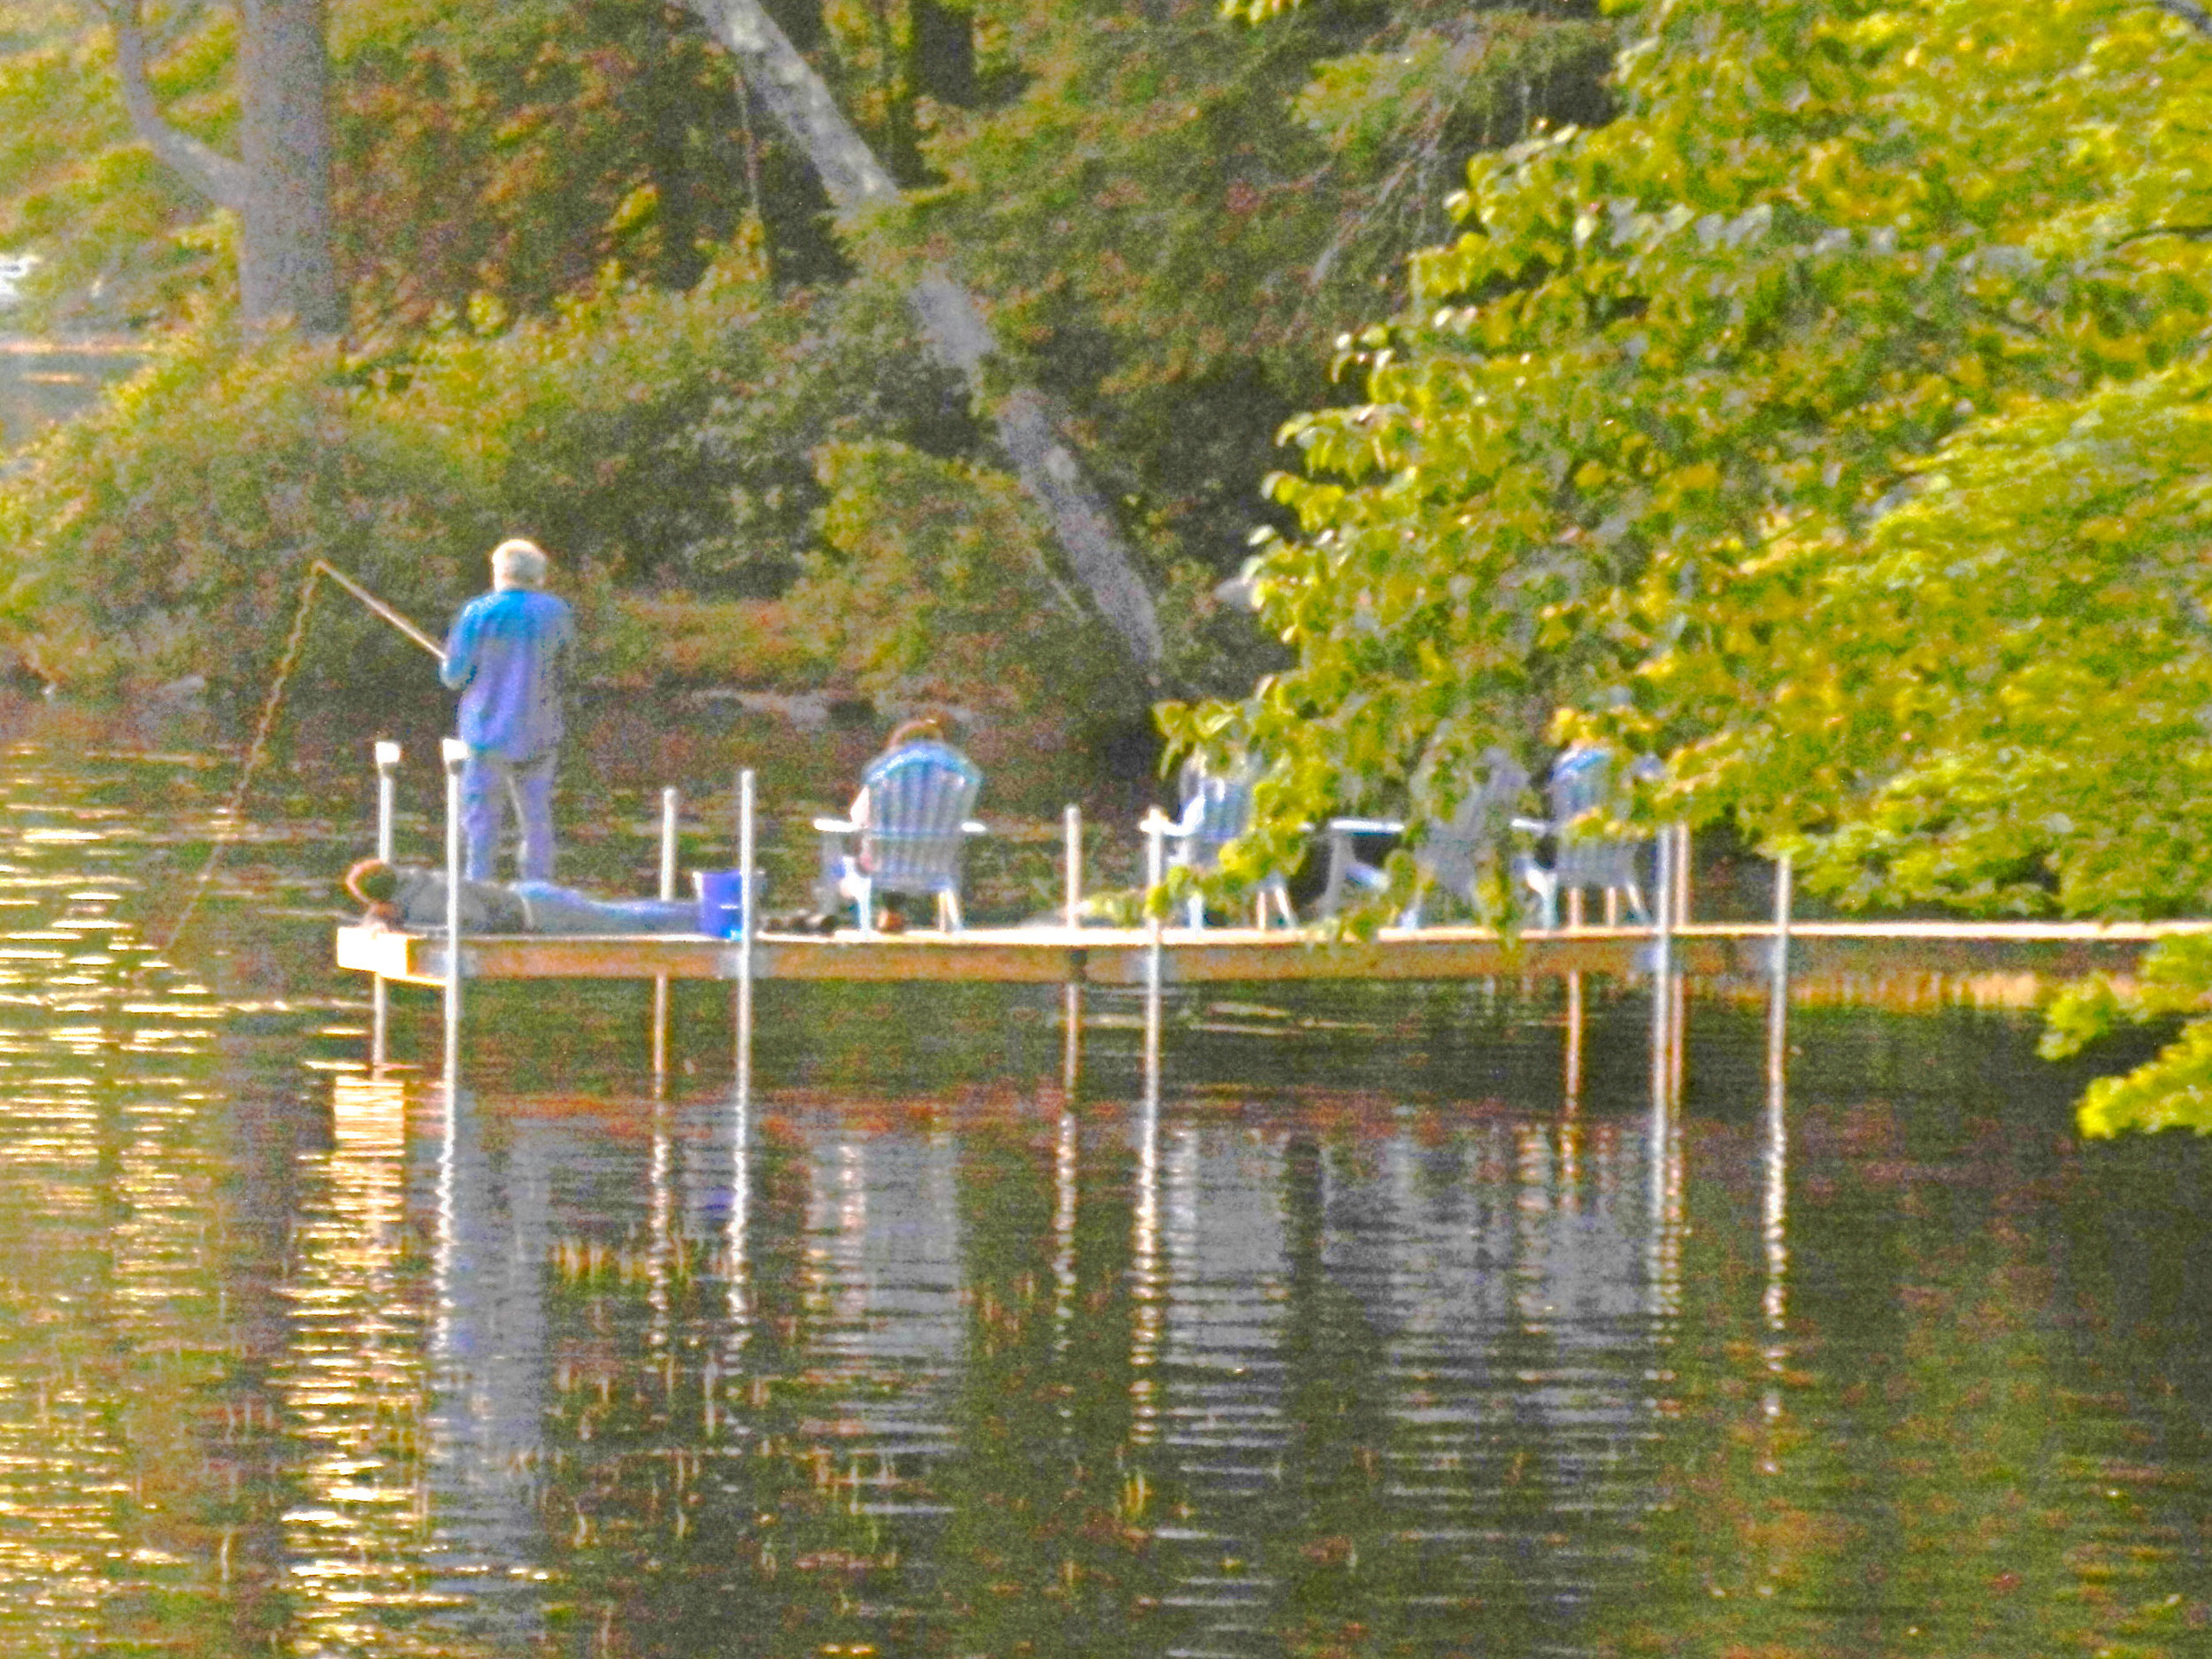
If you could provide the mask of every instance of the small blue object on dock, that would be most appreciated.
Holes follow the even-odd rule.
[[[700,871],[693,872],[698,907],[699,933],[713,938],[732,939],[739,937],[744,929],[745,884],[742,872],[737,870]],[[760,884],[757,875],[751,885],[757,899]]]

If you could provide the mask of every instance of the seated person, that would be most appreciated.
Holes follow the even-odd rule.
[[[906,910],[874,885],[876,871],[867,833],[873,818],[870,784],[864,781],[849,805],[844,826],[857,843],[856,852],[834,852],[826,841],[822,900],[827,909],[832,896],[856,902],[869,894],[877,928],[888,933],[902,931],[909,923]],[[964,756],[947,741],[945,722],[936,715],[924,715],[904,720],[892,729],[880,753],[868,764],[863,778],[872,777],[887,762],[906,754],[937,751],[959,768],[970,770]],[[957,918],[957,897],[954,894],[950,915]],[[818,820],[818,828],[828,821]]]
[[[465,933],[579,934],[693,933],[698,932],[697,906],[687,902],[657,900],[603,901],[549,882],[524,881],[509,887],[486,881],[464,879],[460,895],[460,923]],[[364,904],[369,918],[388,926],[413,932],[439,932],[446,926],[447,885],[443,872],[366,857],[350,867],[343,879],[346,890]]]

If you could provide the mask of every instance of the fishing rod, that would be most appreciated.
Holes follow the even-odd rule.
[[[444,664],[448,657],[441,645],[409,618],[325,559],[318,557],[309,562],[288,634],[237,781],[219,820],[219,831],[180,914],[158,948],[165,952],[173,947],[196,913],[227,848],[242,826],[243,804],[267,750],[288,684],[303,654],[319,577],[326,576],[365,607]]]
[[[436,641],[403,615],[326,561],[319,557],[311,562],[311,572],[326,575],[377,616],[389,624],[438,660],[442,665],[446,660],[446,653]]]

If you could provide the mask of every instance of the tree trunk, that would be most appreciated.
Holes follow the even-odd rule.
[[[1061,437],[1045,397],[1033,388],[1018,388],[992,400],[983,367],[995,348],[987,324],[971,295],[947,271],[932,267],[912,286],[908,296],[933,356],[962,376],[972,396],[991,407],[999,441],[1024,488],[1048,516],[1073,572],[1148,680],[1156,680],[1163,647],[1155,603],[1105,506]],[[749,85],[810,159],[835,207],[846,213],[898,198],[898,188],[888,172],[835,105],[826,86],[757,0],[687,0],[718,40],[736,57]]]
[[[210,200],[237,213],[241,220],[240,273],[242,312],[251,324],[293,322],[308,334],[332,334],[343,326],[344,312],[332,253],[326,53],[322,0],[243,0],[238,74],[242,160],[234,160],[169,126],[158,111],[146,79],[144,36],[136,0],[120,0],[108,10],[116,34],[118,73],[133,128],[165,164]]]
[[[246,317],[256,321],[288,317],[309,334],[335,334],[345,322],[332,253],[327,53],[323,0],[243,0],[241,55],[242,157],[250,181],[241,256],[242,296]]]

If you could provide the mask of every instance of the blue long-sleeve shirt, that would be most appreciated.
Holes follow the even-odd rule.
[[[457,733],[467,744],[516,761],[551,753],[563,735],[562,693],[573,626],[569,608],[560,598],[529,588],[498,589],[471,600],[457,618],[447,641],[447,660],[440,676],[448,687],[461,691]]]

